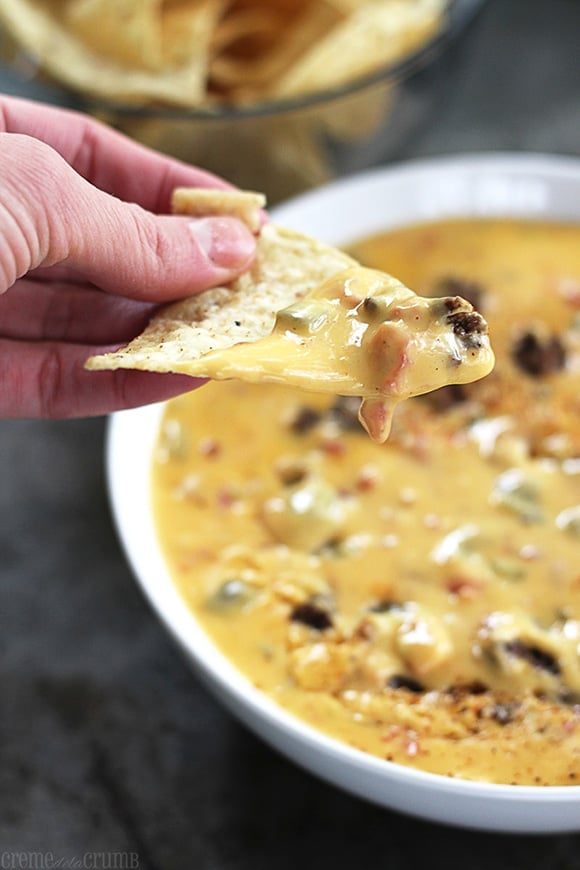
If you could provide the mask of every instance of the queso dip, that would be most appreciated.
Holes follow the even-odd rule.
[[[399,230],[354,244],[352,252],[364,265],[392,273],[423,296],[459,295],[471,301],[487,320],[497,360],[495,372],[476,384],[453,386],[401,403],[387,444],[372,444],[360,426],[352,399],[313,394],[286,387],[235,382],[213,383],[167,404],[153,466],[153,498],[159,537],[176,585],[215,643],[257,687],[313,726],[357,748],[388,760],[450,776],[517,784],[580,784],[580,245],[580,227],[505,221],[451,221]]]

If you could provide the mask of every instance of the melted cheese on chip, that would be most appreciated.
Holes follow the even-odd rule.
[[[254,342],[241,343],[209,353],[187,367],[187,372],[217,379],[236,378],[251,382],[280,382],[312,391],[362,397],[360,420],[373,439],[382,443],[389,434],[393,409],[400,400],[435,390],[445,385],[471,382],[488,374],[492,370],[494,358],[488,340],[486,323],[470,304],[459,297],[420,298],[394,278],[378,271],[355,266],[332,276],[307,296],[278,312],[272,333]]]
[[[87,360],[87,369],[133,368],[161,372],[173,372],[220,380],[234,378],[250,382],[277,382],[315,392],[362,398],[359,419],[373,440],[383,443],[389,435],[394,407],[398,401],[452,384],[462,384],[482,378],[492,370],[495,359],[489,343],[486,323],[470,303],[457,296],[425,300],[391,276],[362,266],[344,252],[298,233],[267,223],[257,239],[256,259],[250,270],[226,287],[218,287],[163,308],[152,320],[146,330],[125,348]],[[263,198],[255,192],[179,189],[174,192],[173,210],[193,215],[232,214],[245,221],[255,232],[261,225]]]

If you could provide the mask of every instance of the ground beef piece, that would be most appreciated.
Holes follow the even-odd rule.
[[[480,314],[476,311],[467,311],[464,309],[455,310],[457,306],[453,306],[454,299],[449,299],[447,305],[449,312],[447,316],[447,321],[452,327],[454,334],[457,335],[464,345],[469,348],[477,348],[481,346],[481,340],[480,336],[487,333],[487,324]]]
[[[465,384],[453,384],[438,389],[426,394],[422,397],[433,409],[439,412],[444,412],[467,400],[469,394]]]
[[[546,375],[562,369],[565,364],[566,358],[565,350],[558,336],[554,335],[541,338],[531,331],[526,331],[516,341],[512,350],[512,356],[515,362],[521,370],[534,377]]]
[[[316,630],[321,631],[333,627],[332,619],[328,611],[318,605],[311,602],[306,602],[296,606],[292,611],[290,617],[291,621],[299,622],[307,626]]]
[[[489,691],[488,685],[478,680],[474,680],[466,683],[455,683],[446,690],[448,694],[452,696],[456,701],[467,695],[482,695]]]
[[[387,687],[393,689],[398,689],[402,688],[415,693],[421,693],[425,691],[425,687],[417,680],[409,676],[405,675],[395,674],[388,679]]]
[[[320,414],[314,409],[306,405],[301,408],[298,411],[290,425],[292,432],[299,435],[307,434],[310,430],[314,428],[320,420]]]
[[[459,296],[471,303],[477,310],[483,310],[485,306],[485,298],[486,290],[482,285],[470,280],[452,276],[447,276],[440,279],[435,286],[435,295],[440,296]]]
[[[576,707],[580,707],[580,693],[567,689],[565,689],[561,692],[559,700],[563,703],[572,706]]]
[[[363,432],[359,422],[358,415],[360,400],[356,397],[345,397],[339,396],[331,407],[327,413],[329,419],[333,422],[337,424],[342,431],[352,431]]]
[[[560,665],[557,659],[549,652],[537,646],[525,643],[523,640],[515,639],[505,642],[504,649],[508,654],[527,661],[533,667],[547,672],[555,676],[559,675],[561,671]]]

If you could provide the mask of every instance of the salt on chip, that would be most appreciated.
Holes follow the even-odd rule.
[[[271,333],[277,312],[303,297],[329,278],[356,263],[346,254],[303,235],[268,223],[257,240],[257,254],[252,268],[229,285],[211,289],[163,308],[154,317],[142,334],[120,350],[90,358],[85,365],[90,370],[137,369],[150,371],[187,373],[196,368],[195,361],[211,351],[232,347],[238,343],[255,341]]]

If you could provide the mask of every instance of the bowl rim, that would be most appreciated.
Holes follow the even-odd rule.
[[[387,81],[397,82],[421,70],[443,53],[468,26],[484,6],[486,0],[449,0],[449,6],[445,11],[444,26],[425,44],[399,61],[382,66],[372,72],[358,77],[348,82],[294,97],[280,98],[261,103],[250,104],[246,106],[220,105],[204,108],[156,105],[147,106],[135,105],[77,93],[77,97],[86,111],[118,113],[129,119],[156,119],[178,121],[212,121],[217,122],[266,117],[272,115],[312,108],[324,103],[331,103]]]
[[[173,639],[193,662],[199,675],[240,718],[256,730],[253,717],[263,720],[274,730],[292,738],[330,758],[346,761],[350,768],[384,778],[394,783],[425,787],[440,794],[452,794],[456,797],[491,799],[505,806],[512,804],[568,805],[580,800],[580,784],[555,786],[513,785],[449,777],[390,762],[350,746],[318,730],[286,710],[252,684],[213,643],[196,619],[169,576],[155,534],[152,512],[146,508],[136,529],[131,513],[140,497],[150,504],[150,488],[148,475],[137,495],[127,491],[127,477],[122,447],[129,434],[145,433],[149,441],[136,445],[136,449],[150,452],[165,403],[112,414],[108,421],[105,443],[106,473],[113,519],[127,559],[145,596]],[[272,211],[273,219],[283,218],[320,197],[342,192],[345,196],[354,185],[373,185],[380,178],[403,178],[410,174],[445,171],[481,173],[505,172],[525,176],[535,172],[547,178],[573,179],[580,185],[580,159],[572,156],[527,152],[484,152],[410,160],[370,170],[337,180],[286,201]],[[543,832],[580,830],[580,813],[576,828],[551,826]],[[498,825],[497,830],[516,831],[522,829]],[[286,751],[266,735],[261,735],[281,751]],[[288,751],[295,763],[301,763],[292,752]],[[247,720],[243,713],[244,709],[251,714]]]

